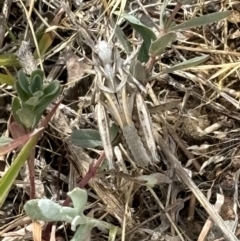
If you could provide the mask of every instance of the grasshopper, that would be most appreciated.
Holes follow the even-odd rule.
[[[113,151],[110,138],[109,129],[109,119],[108,112],[116,124],[120,127],[128,149],[131,154],[136,165],[143,167],[158,161],[155,140],[154,140],[152,124],[148,110],[144,100],[137,86],[137,82],[131,74],[127,71],[123,65],[123,62],[117,49],[113,47],[105,41],[100,41],[96,46],[93,53],[93,59],[95,67],[97,79],[98,93],[97,116],[99,130],[103,143],[104,149],[109,165],[109,169],[114,169],[113,157]],[[138,128],[136,128],[136,124],[138,124]]]

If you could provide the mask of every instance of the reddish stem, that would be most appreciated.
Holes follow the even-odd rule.
[[[90,180],[92,178],[96,175],[97,170],[101,164],[105,157],[105,153],[103,151],[99,158],[95,161],[95,164],[93,163],[90,164],[89,169],[85,176],[84,176],[80,182],[79,181],[77,185],[79,188],[83,188]],[[67,197],[63,203],[62,206],[68,206],[71,200],[70,197]]]
[[[182,6],[181,2],[177,2],[177,3],[173,11],[172,12],[172,13],[169,18],[164,28],[165,28],[166,33],[171,23],[175,17],[177,13],[181,7]]]

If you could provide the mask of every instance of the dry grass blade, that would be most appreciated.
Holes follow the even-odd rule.
[[[187,174],[187,173],[183,168],[180,163],[171,152],[167,146],[159,136],[158,141],[159,145],[173,167],[179,177],[188,187],[194,194],[213,220],[218,226],[221,230],[226,238],[229,240],[236,241],[238,240],[232,231],[226,224],[220,216],[216,211],[213,206],[209,203],[207,199],[192,180]]]
[[[198,241],[204,241],[206,237],[208,232],[209,232],[209,230],[213,224],[211,219],[209,217],[205,224],[198,238]],[[224,196],[219,194],[217,196],[217,200],[214,206],[217,212],[219,213],[223,204],[224,204]]]

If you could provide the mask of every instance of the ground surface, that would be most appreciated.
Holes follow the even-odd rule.
[[[36,195],[40,198],[50,198],[62,204],[67,197],[66,193],[78,185],[88,190],[88,201],[85,214],[105,221],[122,229],[120,233],[112,237],[106,232],[93,228],[90,240],[225,240],[216,222],[211,228],[211,217],[206,206],[199,202],[199,195],[191,192],[187,180],[191,179],[212,205],[220,204],[220,215],[228,227],[235,226],[234,232],[239,239],[238,214],[238,181],[240,163],[239,154],[239,123],[240,119],[239,108],[239,40],[240,4],[227,1],[193,1],[182,6],[174,17],[174,22],[179,24],[190,19],[211,13],[232,10],[233,14],[226,19],[202,26],[179,31],[176,40],[157,58],[145,84],[148,91],[143,96],[147,104],[154,130],[167,145],[168,149],[187,171],[191,175],[185,180],[174,167],[161,144],[157,142],[160,163],[141,169],[126,161],[126,170],[119,164],[114,172],[107,171],[104,163],[94,176],[92,163],[102,158],[102,147],[84,148],[75,146],[71,139],[71,133],[77,129],[91,129],[98,130],[95,109],[96,103],[94,89],[96,78],[92,56],[92,51],[98,40],[109,40],[114,32],[110,18],[116,21],[116,15],[111,12],[120,11],[124,1],[104,1],[96,0],[84,1],[77,6],[76,2],[66,1],[61,6],[61,1],[55,1],[1,1],[0,6],[2,10],[2,19],[0,23],[0,60],[17,53],[23,40],[29,41],[31,52],[37,56],[32,30],[34,31],[41,55],[41,61],[36,57],[39,68],[43,68],[48,81],[58,79],[64,88],[62,104],[38,143],[35,158]],[[27,174],[22,171],[19,175],[0,212],[0,240],[33,240],[31,221],[24,213],[23,206],[29,198],[29,188]],[[155,25],[159,25],[161,1],[127,1],[125,11],[140,20],[159,36],[159,32]],[[9,136],[7,123],[10,119],[12,98],[16,93],[13,88],[5,84],[1,84],[0,95],[0,124],[1,135]],[[42,240],[55,240],[70,240],[73,234],[69,226],[59,222],[55,224],[41,224]],[[198,66],[158,76],[159,72],[176,64],[204,54],[209,55],[208,60]],[[122,21],[119,25],[129,41],[132,51],[137,53],[142,42],[142,38],[127,21]],[[160,180],[153,188],[149,188],[136,178],[142,175],[150,175],[158,173]],[[1,73],[11,73],[14,78],[21,67],[10,59],[8,64],[3,61]],[[113,41],[123,60],[129,57],[119,38],[113,35]],[[176,4],[172,1],[167,6],[164,12],[166,19],[170,17]],[[10,164],[15,159],[15,154],[10,153],[1,160]],[[122,143],[121,131],[113,145]],[[2,176],[8,167],[4,167],[1,173]],[[27,59],[26,66],[22,68],[29,68]]]

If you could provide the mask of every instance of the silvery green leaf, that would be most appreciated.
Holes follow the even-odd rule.
[[[130,65],[130,72],[138,81],[143,82],[146,80],[146,73],[144,68],[140,61],[136,60],[133,60]]]
[[[39,220],[48,222],[57,221],[66,221],[71,222],[72,220],[77,214],[73,208],[66,207],[62,207],[62,206],[48,199],[35,199],[28,201],[24,206],[24,211],[25,209],[27,215],[34,220]]]
[[[133,15],[127,14],[126,13],[121,16],[128,21],[132,26],[142,37],[146,45],[146,46],[148,50],[148,46],[149,47],[152,40],[156,40],[156,36],[154,32],[152,30],[142,23],[136,18]]]
[[[226,11],[222,12],[218,12],[201,16],[202,17],[192,18],[191,20],[183,22],[182,24],[176,25],[169,30],[170,31],[174,31],[187,29],[200,26],[209,24],[215,22],[219,21],[227,17],[231,14],[232,11]]]
[[[12,110],[13,116],[16,122],[19,124],[23,125],[23,123],[21,121],[19,116],[17,112],[22,108],[22,106],[19,98],[18,97],[14,97],[12,103]]]
[[[99,131],[92,129],[80,129],[78,130],[74,130],[71,135],[71,139],[74,145],[84,148],[90,148],[103,147],[103,144]],[[110,137],[111,141],[114,141],[116,139],[118,132],[118,128],[116,125],[112,125],[110,128]]]
[[[89,218],[87,216],[83,215],[78,215],[80,216],[77,216],[72,220],[71,225],[71,229],[72,231],[76,231],[77,226],[82,225],[88,224],[89,222]]]
[[[133,49],[132,46],[125,35],[121,28],[117,25],[115,28],[115,33],[117,37],[117,38],[122,45],[128,55],[129,54],[131,53]]]
[[[20,124],[21,123],[27,128],[32,128],[35,121],[35,116],[34,112],[27,108],[22,108],[18,110],[16,111],[18,112],[16,112],[20,120]]]
[[[168,45],[175,41],[177,37],[176,33],[170,32],[163,35],[159,38],[153,42],[151,44],[149,50],[149,54],[153,56],[158,56],[162,54]]]
[[[102,142],[101,137],[98,131],[93,129],[80,129],[78,130],[74,130],[71,135],[71,139],[74,144],[74,145],[79,146],[83,148],[90,148],[103,147],[103,143]]]
[[[123,14],[122,17],[127,20],[136,31],[140,34],[143,39],[144,43],[141,47],[141,48],[139,52],[140,56],[138,56],[139,61],[144,62],[146,62],[148,59],[145,58],[147,57],[146,53],[148,53],[151,42],[155,40],[157,38],[154,32],[149,28],[142,23],[136,18],[132,15],[128,14]]]
[[[168,68],[166,69],[161,72],[161,74],[165,74],[175,72],[173,71],[181,70],[196,66],[206,61],[209,57],[209,55],[204,55],[202,56],[196,57],[180,63],[173,66],[174,67]]]
[[[112,29],[115,29],[115,33],[117,40],[121,43],[127,54],[127,55],[131,55],[130,54],[133,50],[133,48],[130,42],[119,25],[117,25],[115,20],[113,16],[110,16],[109,21],[111,25]],[[119,12],[119,17],[121,13],[122,12]],[[116,12],[118,11],[115,11],[116,15],[117,14]]]
[[[161,8],[159,16],[160,14],[160,27],[161,29],[165,29],[165,25],[166,15],[165,16],[166,9],[168,2],[168,0],[164,0],[162,5]]]
[[[86,190],[78,188],[74,188],[73,190],[67,193],[67,194],[71,199],[73,203],[74,207],[75,211],[76,209],[77,214],[82,215],[87,203],[87,200],[88,196]]]
[[[74,235],[72,239],[70,240],[73,241],[91,241],[91,231],[93,227],[93,225],[91,224],[87,224],[85,225],[80,225]]]

